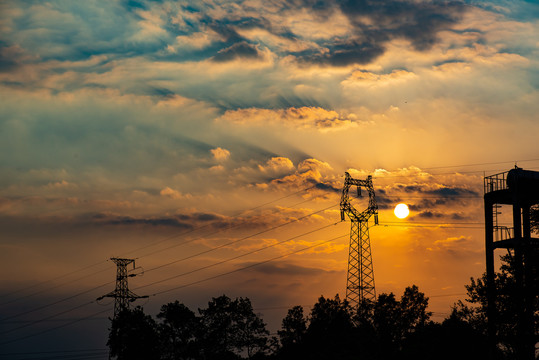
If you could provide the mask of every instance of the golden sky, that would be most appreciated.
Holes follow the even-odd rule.
[[[338,206],[345,170],[361,180],[372,174],[380,211],[380,225],[370,228],[377,293],[392,292],[399,296],[406,286],[417,285],[429,298],[434,320],[442,320],[456,300],[465,298],[464,285],[484,272],[483,176],[508,170],[516,164],[526,169],[539,170],[538,5],[527,1],[319,1],[314,7],[311,1],[71,1],[3,1],[0,5],[0,253],[4,271],[0,274],[1,319],[6,351],[63,349],[66,343],[103,349],[112,304],[91,302],[114,288],[115,267],[110,257],[136,258],[139,276],[129,279],[131,290],[140,295],[151,295],[144,309],[154,316],[161,305],[177,299],[194,310],[204,307],[214,295],[248,296],[274,332],[289,307],[313,304],[319,295],[345,297],[350,222],[341,222]],[[400,201],[410,205],[410,216],[399,221],[392,210]]]

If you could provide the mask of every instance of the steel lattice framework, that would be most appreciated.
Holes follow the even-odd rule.
[[[340,205],[341,213],[341,219],[343,222],[345,213],[351,221],[349,253],[347,279],[346,298],[351,306],[356,308],[362,300],[374,301],[376,297],[373,266],[370,243],[368,221],[373,214],[375,217],[375,224],[378,224],[378,208],[376,203],[375,194],[372,182],[372,176],[369,175],[366,180],[353,179],[346,171]],[[358,197],[361,197],[361,187],[365,188],[369,195],[369,201],[367,209],[361,212],[357,210],[350,204],[349,191],[351,186],[357,186]]]
[[[115,299],[114,308],[114,318],[116,318],[121,311],[129,308],[129,303],[141,298],[148,298],[148,296],[138,296],[128,289],[128,278],[136,276],[136,274],[128,274],[127,266],[133,263],[133,269],[135,269],[135,259],[115,258],[110,258],[117,266],[116,286],[115,290],[96,299],[100,300],[106,297],[110,297]]]

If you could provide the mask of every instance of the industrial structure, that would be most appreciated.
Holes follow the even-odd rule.
[[[517,319],[516,336],[518,342],[515,350],[517,358],[523,360],[535,360],[535,346],[536,342],[534,318],[534,304],[538,295],[537,270],[538,265],[532,256],[539,250],[539,239],[531,237],[530,210],[532,206],[539,204],[539,172],[524,170],[515,166],[513,170],[485,177],[484,186],[485,237],[487,288],[487,307],[488,331],[490,346],[490,359],[494,358],[498,342],[497,338],[498,326],[497,312],[498,298],[501,294],[497,293],[495,281],[494,256],[495,249],[506,249],[510,255],[514,264],[515,290],[512,295],[519,313],[515,314]],[[499,217],[502,213],[503,204],[512,207],[512,226],[505,226],[499,222]]]
[[[127,266],[133,263],[133,269],[135,269],[135,259],[115,258],[110,259],[117,265],[116,286],[115,290],[96,299],[98,301],[106,297],[115,298],[114,309],[114,318],[116,319],[118,315],[122,310],[129,309],[129,303],[142,298],[148,298],[148,296],[138,296],[128,289],[128,278],[136,276],[138,274],[128,274]]]
[[[374,214],[375,224],[378,224],[378,208],[376,203],[375,194],[372,182],[372,177],[369,175],[366,180],[353,179],[347,171],[346,174],[340,203],[341,217],[341,221],[344,221],[346,213],[351,222],[349,253],[347,279],[346,298],[351,306],[355,308],[364,300],[371,301],[375,301],[376,297],[374,275],[369,233],[369,227],[368,222],[371,216]],[[351,186],[357,186],[357,196],[361,198],[361,186],[367,190],[369,196],[367,209],[361,212],[355,209],[350,203],[349,192]]]

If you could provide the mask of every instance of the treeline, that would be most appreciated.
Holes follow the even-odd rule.
[[[211,299],[206,308],[195,312],[177,301],[162,306],[155,319],[144,313],[142,308],[124,311],[112,321],[108,344],[112,356],[120,360],[169,360],[173,359],[194,360],[280,359],[309,360],[327,359],[332,360],[360,359],[364,360],[409,359],[419,360],[426,359],[487,359],[486,288],[486,276],[476,279],[472,278],[467,288],[467,306],[460,300],[454,305],[449,316],[440,323],[432,321],[428,306],[428,298],[414,286],[408,287],[399,299],[392,293],[379,295],[375,302],[364,302],[355,310],[337,296],[333,299],[320,297],[308,315],[300,305],[290,308],[277,334],[271,336],[261,317],[255,313],[248,298],[231,299],[225,295]],[[496,314],[497,360],[518,359],[518,350],[523,342],[516,334],[520,302],[515,300],[519,290],[515,280],[517,264],[511,254],[501,257],[502,264],[495,278]],[[531,293],[539,295],[539,249],[534,248],[525,256],[529,269],[526,274]],[[539,296],[535,295],[533,305],[534,339],[539,342]],[[532,229],[539,232],[539,208],[534,208],[532,214]]]
[[[486,337],[482,321],[477,317],[472,316],[473,311],[461,305],[455,307],[450,316],[441,323],[430,321],[431,313],[427,311],[428,299],[415,285],[407,288],[398,300],[394,294],[381,294],[374,303],[364,302],[357,309],[353,309],[337,296],[333,298],[320,297],[308,315],[301,306],[292,307],[282,321],[282,326],[276,335],[270,335],[261,317],[255,313],[248,297],[232,299],[224,295],[210,300],[206,308],[198,310],[197,314],[178,301],[164,305],[155,319],[143,312],[142,308],[124,311],[112,323],[108,344],[112,355],[120,360],[144,359],[148,360],[175,359],[227,360],[238,359],[465,359],[480,359],[486,356]]]

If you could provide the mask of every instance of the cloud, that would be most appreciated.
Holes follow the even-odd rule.
[[[278,174],[287,173],[295,169],[294,165],[290,159],[283,157],[273,157],[267,161],[265,165],[258,165],[259,170],[265,173]]]
[[[431,246],[426,248],[430,252],[440,252],[449,255],[453,257],[468,256],[475,254],[481,253],[481,250],[476,248],[476,244],[475,244],[470,236],[461,235],[461,236],[448,237],[448,238],[440,240],[436,240]]]
[[[251,262],[246,262],[236,265],[239,267],[243,267],[252,266],[251,271],[261,273],[266,275],[289,276],[319,276],[326,273],[330,273],[334,272],[334,271],[317,268],[302,266],[286,262],[277,262],[267,263],[259,265],[253,266],[257,263]]]
[[[220,162],[227,160],[230,156],[230,151],[227,150],[220,147],[216,147],[218,148],[212,149],[210,150],[215,160],[216,160]]]
[[[165,187],[160,191],[160,195],[166,197],[176,200],[185,198],[186,196],[179,192],[179,191],[172,189],[169,187]]]
[[[274,125],[282,125],[288,127],[299,129],[314,129],[323,132],[331,130],[342,130],[357,126],[357,117],[353,114],[341,114],[332,110],[328,110],[318,107],[302,107],[298,108],[293,107],[285,109],[267,109],[253,108],[233,110],[228,110],[217,120],[238,124],[250,126],[267,124]]]
[[[234,60],[239,59],[256,59],[260,57],[260,55],[256,47],[245,42],[239,42],[241,43],[236,43],[229,47],[221,50],[213,57],[213,61],[220,62],[225,62]]]
[[[299,163],[294,173],[285,175],[277,178],[272,179],[267,183],[257,183],[256,186],[263,189],[269,188],[284,191],[287,189],[299,189],[306,188],[306,195],[314,196],[321,199],[331,198],[340,193],[342,187],[335,175],[332,168],[328,163],[315,159],[310,158],[304,160]]]
[[[366,0],[357,0],[338,2],[329,0],[320,2],[312,11],[329,16],[338,11],[347,16],[350,26],[350,36],[338,38],[340,40],[322,44],[325,51],[299,55],[301,60],[335,66],[346,66],[354,64],[367,64],[372,62],[386,52],[386,44],[395,39],[404,39],[410,42],[416,51],[424,51],[430,49],[438,40],[438,33],[445,30],[450,30],[461,18],[466,8],[463,2],[454,1],[441,3],[391,0],[382,2]],[[296,8],[302,8],[312,5],[309,1],[295,1]]]

